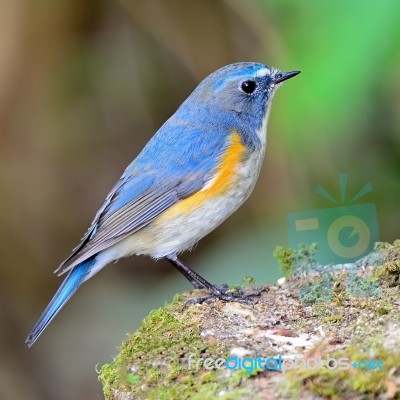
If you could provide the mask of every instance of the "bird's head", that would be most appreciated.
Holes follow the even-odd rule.
[[[246,123],[250,122],[255,126],[260,126],[269,109],[270,103],[277,88],[281,86],[283,82],[297,75],[301,71],[294,71],[282,72],[278,69],[272,68],[260,63],[247,62],[228,65],[219,69],[211,74],[202,81],[187,100],[185,105],[191,105],[195,104],[202,108],[207,109],[211,114],[222,113],[221,116],[228,113],[232,114],[238,119],[245,119]]]

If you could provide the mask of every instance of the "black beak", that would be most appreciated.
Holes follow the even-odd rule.
[[[287,72],[283,72],[279,73],[274,76],[274,82],[275,84],[280,83],[297,75],[302,71],[289,71]]]

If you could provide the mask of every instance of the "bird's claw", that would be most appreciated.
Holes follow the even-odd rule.
[[[235,288],[235,292],[229,294],[229,289],[228,285],[224,284],[218,287],[215,287],[216,290],[210,295],[206,297],[196,298],[188,298],[185,302],[185,306],[189,304],[200,304],[213,301],[220,300],[231,302],[237,302],[245,304],[252,304],[253,302],[252,297],[258,297],[262,295],[260,294],[266,290],[262,289],[248,294],[246,294],[241,287]]]

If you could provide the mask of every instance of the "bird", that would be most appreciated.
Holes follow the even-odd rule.
[[[213,72],[202,81],[176,111],[160,128],[126,169],[103,203],[86,233],[67,259],[55,271],[58,275],[67,274],[60,286],[27,337],[26,344],[31,347],[56,315],[83,283],[93,276],[109,263],[131,255],[145,255],[157,259],[166,259],[183,274],[195,288],[208,290],[214,298],[229,301],[244,301],[245,294],[235,295],[227,292],[225,288],[213,285],[187,265],[179,256],[183,251],[191,249],[197,242],[216,228],[242,205],[251,193],[257,181],[264,157],[267,139],[267,124],[273,96],[282,83],[300,73],[296,70],[285,72],[258,62],[240,62],[225,66]]]

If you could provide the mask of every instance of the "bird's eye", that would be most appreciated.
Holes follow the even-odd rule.
[[[257,83],[255,81],[251,80],[247,80],[247,81],[242,82],[240,87],[243,92],[247,94],[251,94],[255,91],[257,87]]]

